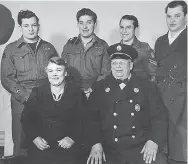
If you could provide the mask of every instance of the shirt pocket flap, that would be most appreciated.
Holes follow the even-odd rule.
[[[29,52],[15,52],[13,56],[14,58],[18,58],[23,59],[27,54],[28,56]]]

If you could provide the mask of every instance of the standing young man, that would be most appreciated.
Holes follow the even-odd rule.
[[[11,95],[12,122],[12,130],[14,146],[14,156],[16,157],[20,156],[25,155],[25,150],[21,148],[23,141],[23,137],[24,137],[20,121],[21,114],[24,107],[24,103],[29,99],[31,91],[35,88],[45,83],[46,76],[44,69],[49,59],[53,56],[58,56],[56,51],[53,45],[41,39],[38,35],[40,25],[39,24],[39,18],[31,11],[27,10],[25,11],[21,10],[18,14],[18,23],[20,26],[22,31],[22,35],[19,39],[14,42],[7,45],[4,51],[1,62],[1,81],[2,85]]]
[[[155,45],[156,58],[159,65],[156,78],[162,94],[164,102],[169,112],[169,143],[167,144],[169,149],[168,153],[169,157],[169,164],[185,164],[187,161],[187,25],[187,4],[183,1],[172,1],[166,6],[165,10],[166,16],[166,20],[169,31],[164,35],[158,38]]]
[[[139,41],[135,35],[136,31],[136,30],[139,26],[138,19],[133,15],[125,15],[120,19],[119,26],[119,30],[122,44],[130,45],[136,49],[138,53],[138,57],[134,62],[134,68],[133,70],[136,74],[137,75],[141,77],[147,78],[151,80],[155,80],[155,73],[157,64],[155,60],[155,56],[153,51],[149,45],[148,43]]]
[[[79,34],[78,37],[70,38],[64,47],[63,50],[61,57],[66,60],[70,68],[70,71],[73,78],[78,85],[83,89],[86,94],[87,97],[91,91],[91,87],[94,82],[98,80],[104,75],[108,73],[110,69],[109,58],[109,57],[106,50],[108,46],[106,42],[95,35],[94,31],[97,25],[97,15],[91,10],[87,8],[82,8],[82,9],[78,11],[76,16],[77,20],[77,26],[79,30]]]

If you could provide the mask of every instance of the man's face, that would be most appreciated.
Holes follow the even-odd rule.
[[[182,6],[178,6],[174,8],[168,8],[167,10],[166,19],[167,25],[170,31],[173,32],[177,32],[181,30],[185,27],[186,23],[186,16],[184,16],[184,12],[183,11]]]
[[[93,35],[96,24],[92,19],[92,17],[87,15],[83,15],[85,16],[81,16],[79,19],[77,26],[79,30],[79,32],[81,36],[81,37],[85,38],[89,38]]]
[[[119,30],[121,39],[125,42],[129,42],[129,41],[134,39],[135,35],[135,29],[133,24],[133,20],[122,19],[119,25]]]
[[[36,39],[38,37],[39,27],[39,23],[38,25],[36,18],[34,17],[30,17],[32,18],[28,18],[22,19],[22,23],[21,26],[23,37],[28,40],[32,40],[31,41]]]
[[[130,59],[126,60],[127,59],[112,59],[111,62],[111,68],[112,74],[116,79],[120,79],[123,80],[129,77],[130,73],[131,69],[132,71],[133,65],[133,64]]]

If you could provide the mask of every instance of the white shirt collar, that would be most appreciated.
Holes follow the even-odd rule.
[[[122,82],[123,83],[119,84],[121,90],[123,90],[123,89],[126,85],[126,84]],[[130,72],[130,74],[128,78],[129,81],[131,77],[132,76]]]
[[[174,41],[186,27],[186,25],[184,28],[174,35],[174,37],[171,36],[171,32],[169,30],[168,35],[169,44],[172,44]]]

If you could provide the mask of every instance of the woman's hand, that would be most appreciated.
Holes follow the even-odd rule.
[[[74,141],[69,137],[65,137],[57,142],[59,143],[58,146],[59,146],[66,149],[70,148],[74,143]]]
[[[33,141],[33,142],[36,146],[38,149],[42,150],[46,149],[50,147],[46,141],[41,137],[36,137]]]

